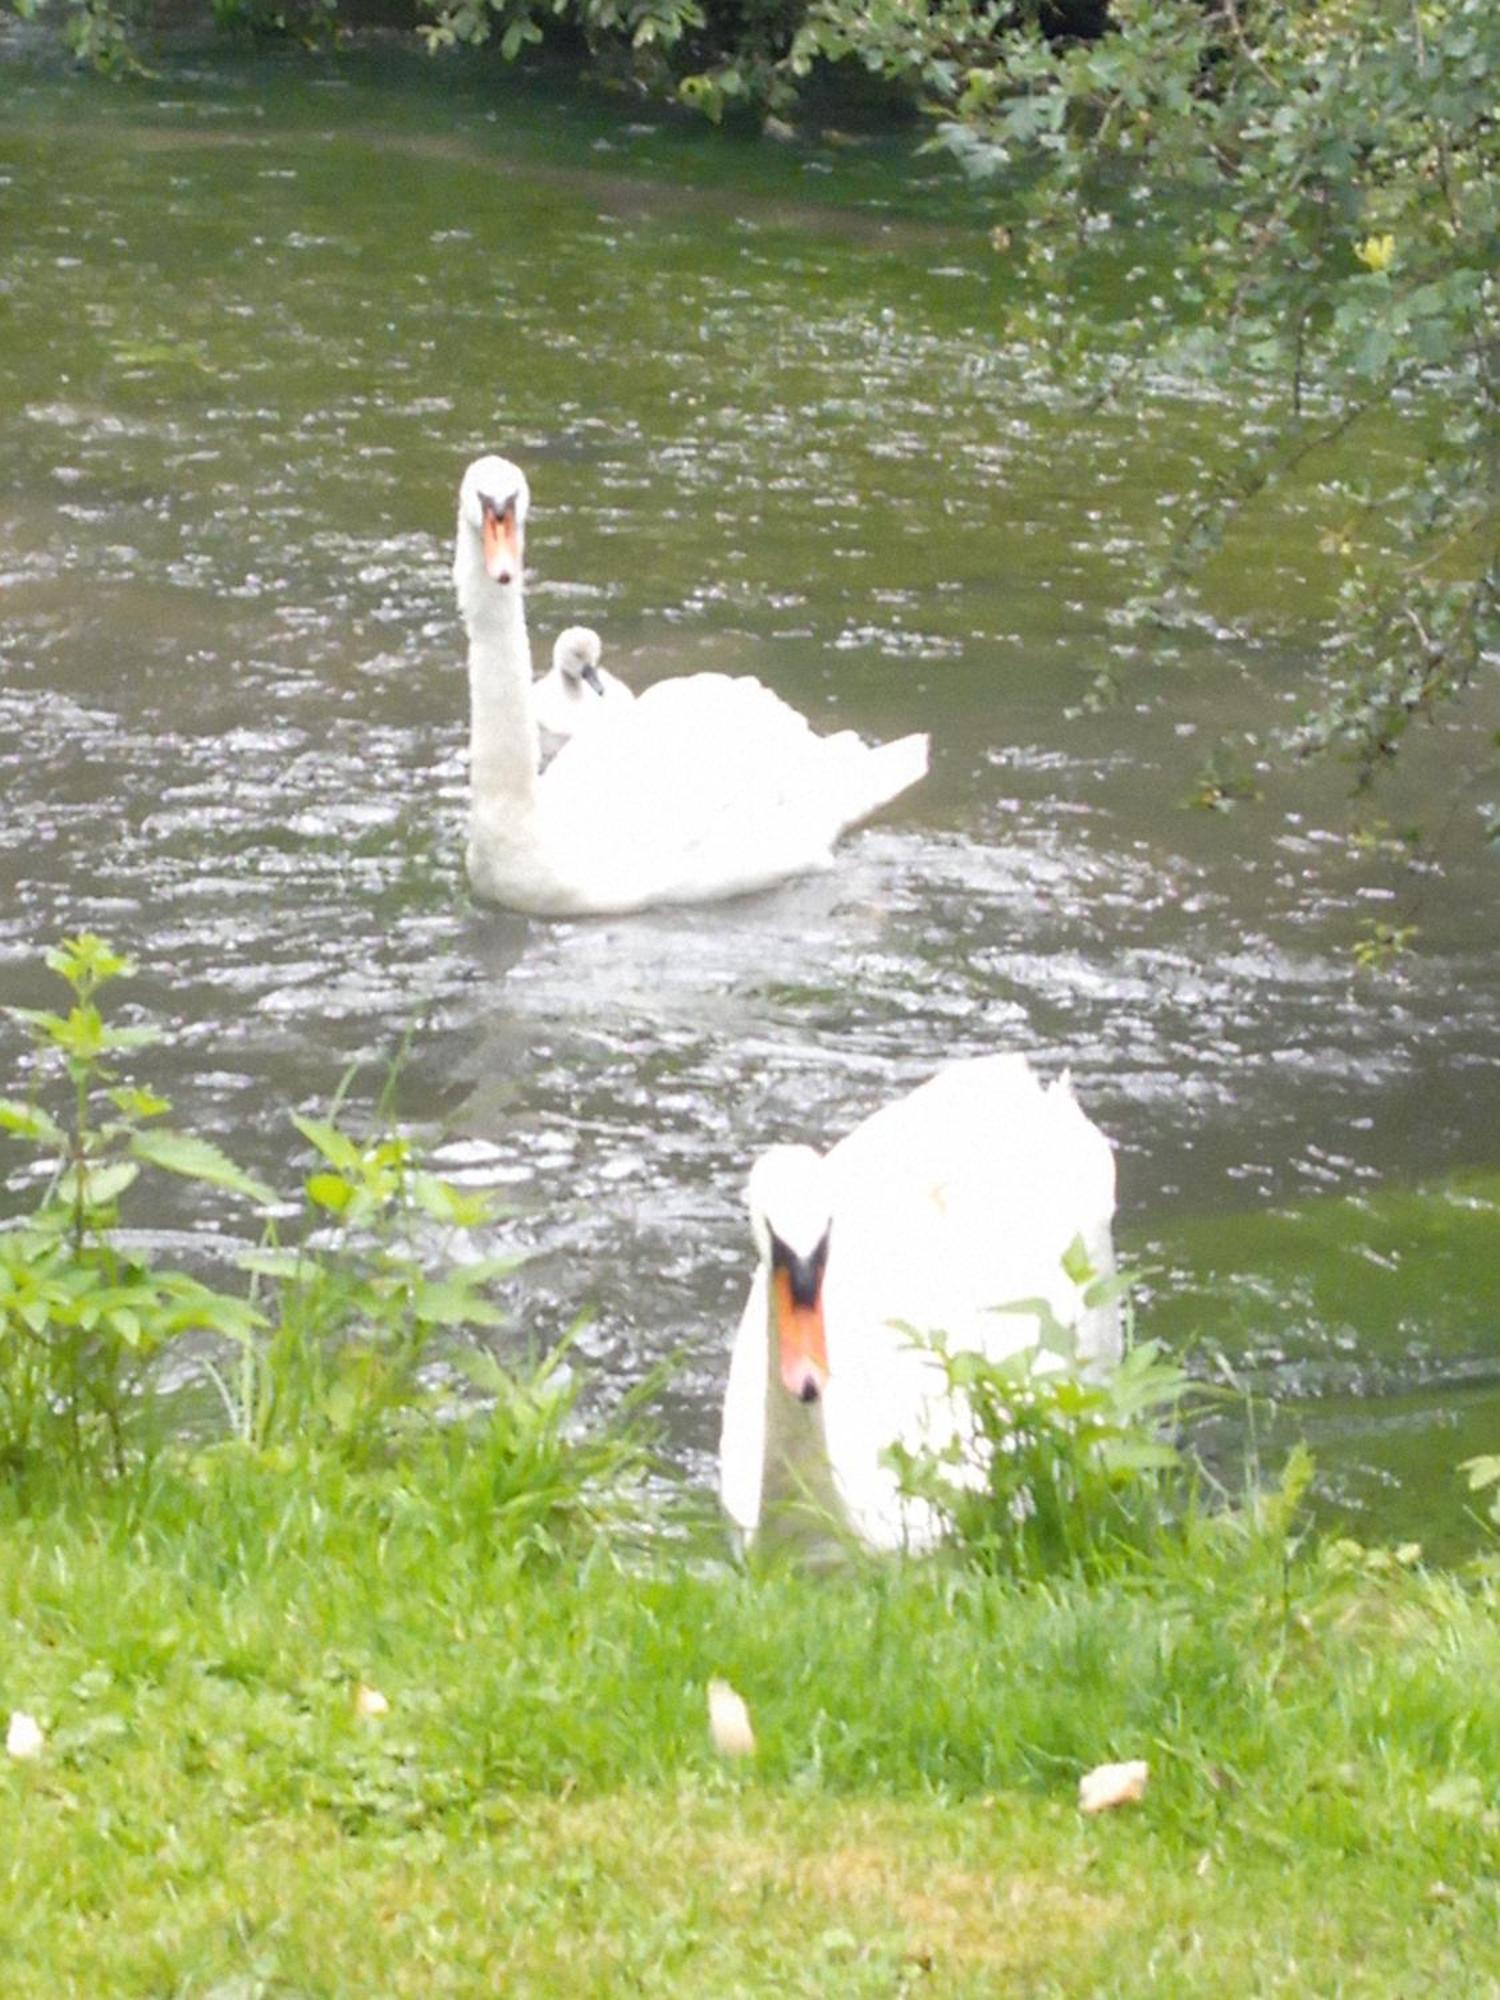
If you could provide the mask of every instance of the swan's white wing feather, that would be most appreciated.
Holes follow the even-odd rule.
[[[1114,1210],[1114,1163],[1111,1145],[1080,1109],[1066,1080],[1045,1087],[1022,1055],[1001,1055],[951,1065],[912,1093],[878,1111],[830,1152],[838,1255],[830,1261],[827,1311],[849,1325],[900,1318],[923,1332],[943,1333],[950,1344],[1003,1357],[1035,1339],[1035,1316],[993,1310],[1024,1300],[1045,1299],[1065,1326],[1082,1318],[1081,1289],[1063,1268],[1063,1260],[1078,1239],[1096,1261],[1107,1242]],[[1106,1359],[1110,1340],[1091,1326],[1104,1343],[1084,1342],[1091,1353]]]
[[[909,1449],[940,1448],[964,1426],[936,1362],[908,1334],[941,1335],[950,1350],[976,1350],[998,1360],[1035,1343],[1039,1329],[1036,1313],[994,1309],[1044,1299],[1062,1325],[1077,1328],[1081,1357],[1098,1362],[1119,1358],[1119,1319],[1113,1306],[1089,1310],[1062,1260],[1081,1238],[1096,1271],[1111,1271],[1110,1222],[1114,1207],[1114,1162],[1109,1143],[1080,1110],[1066,1080],[1046,1088],[1019,1054],[956,1063],[907,1096],[879,1110],[829,1154],[834,1219],[825,1297],[830,1373],[824,1399],[828,1447],[857,1528],[875,1547],[925,1546],[937,1528],[928,1510],[902,1502],[882,1452],[897,1441]]]
[[[666,901],[732,894],[827,864],[837,835],[919,777],[927,764],[925,737],[871,748],[847,731],[820,738],[800,714],[753,677],[705,673],[659,682],[618,713],[608,728],[577,736],[558,754],[538,785],[538,806],[549,851],[569,854],[568,872],[586,875],[592,888],[624,908],[638,883],[643,900]]]
[[[733,1345],[721,1423],[720,1450],[720,1492],[725,1511],[743,1534],[753,1534],[760,1517],[765,1441],[768,1327],[766,1278],[763,1269],[753,1279]]]

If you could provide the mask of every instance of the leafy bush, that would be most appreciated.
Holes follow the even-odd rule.
[[[60,0],[60,11],[54,12],[67,47],[79,61],[103,72],[115,74],[140,68],[137,47],[147,16],[146,0]],[[23,20],[32,21],[49,9],[49,0],[9,0],[13,11]]]
[[[322,46],[335,38],[338,28],[338,0],[210,0],[210,8],[215,24],[224,31],[263,39],[293,41],[308,47]]]
[[[1248,381],[1280,384],[1282,407],[1257,446],[1187,497],[1168,553],[1138,610],[1173,616],[1177,593],[1251,502],[1274,484],[1325,477],[1322,496],[1343,514],[1324,549],[1343,565],[1323,660],[1295,748],[1341,748],[1366,784],[1416,719],[1465,690],[1499,643],[1494,453],[1500,386],[1496,325],[1500,194],[1494,102],[1500,67],[1500,13],[1486,0],[1300,0],[1294,5],[1205,8],[1196,0],[1113,0],[1110,35],[1095,42],[1054,43],[1034,34],[1004,34],[925,75],[944,142],[971,173],[1005,188],[998,242],[1017,248],[1035,289],[1037,328],[1068,378],[1126,397],[1161,359],[1242,393]],[[1173,270],[1145,272],[1128,327],[1102,327],[1077,305],[1081,280],[1127,228],[1169,225]],[[1405,464],[1387,476],[1326,481],[1330,447],[1387,443],[1398,420],[1406,426]],[[861,43],[863,61],[909,69],[911,52],[894,37]],[[939,40],[956,11],[940,6],[923,29]]]
[[[941,1361],[948,1391],[966,1412],[958,1434],[937,1450],[914,1453],[898,1446],[890,1453],[904,1493],[933,1507],[953,1544],[988,1570],[1032,1577],[1110,1565],[1130,1550],[1157,1545],[1170,1522],[1191,1511],[1193,1487],[1189,1466],[1171,1439],[1188,1387],[1186,1373],[1152,1340],[1131,1345],[1118,1367],[1094,1373],[1076,1368],[1072,1335],[1054,1326],[1039,1344],[997,1361],[975,1351],[947,1351],[939,1339],[929,1342]]]
[[[409,1138],[393,1130],[359,1142],[332,1121],[295,1116],[292,1122],[321,1160],[303,1184],[312,1224],[294,1247],[268,1242],[238,1259],[255,1280],[252,1298],[263,1310],[238,1343],[238,1367],[213,1371],[235,1437],[262,1448],[315,1436],[361,1454],[383,1446],[429,1399],[422,1377],[436,1337],[446,1330],[502,1324],[504,1316],[484,1289],[516,1268],[513,1256],[455,1256],[468,1233],[497,1219],[497,1207],[488,1195],[460,1190],[421,1169]],[[443,1230],[441,1275],[429,1276],[418,1235],[433,1224]]]
[[[151,1026],[108,1026],[94,1000],[100,988],[135,968],[98,938],[84,933],[47,953],[47,964],[67,983],[73,1002],[66,1013],[32,1009],[9,1010],[30,1030],[33,1044],[33,1093],[28,1099],[0,1099],[0,1128],[33,1145],[42,1156],[43,1192],[31,1215],[0,1233],[0,1463],[14,1472],[63,1456],[77,1469],[104,1465],[123,1471],[128,1441],[146,1442],[142,1388],[163,1347],[188,1331],[207,1331],[235,1340],[252,1339],[259,1317],[245,1300],[214,1290],[184,1272],[156,1270],[146,1257],[123,1250],[117,1234],[120,1200],[146,1165],[178,1173],[259,1204],[272,1201],[272,1190],[242,1172],[212,1143],[157,1124],[170,1108],[168,1100],[124,1080],[121,1058],[159,1038]],[[60,1120],[40,1100],[40,1090],[51,1081],[64,1083],[67,1109]]]
[[[292,1120],[318,1158],[305,1180],[299,1240],[283,1244],[275,1220],[238,1262],[250,1275],[249,1295],[219,1289],[122,1244],[120,1203],[145,1168],[173,1172],[263,1209],[291,1209],[208,1140],[162,1125],[169,1102],[125,1077],[125,1059],[160,1039],[155,1027],[107,1024],[95,996],[135,967],[97,937],[82,934],[46,954],[73,996],[69,1010],[10,1009],[31,1034],[31,1094],[0,1100],[0,1128],[35,1151],[42,1187],[33,1209],[0,1230],[0,1470],[20,1488],[64,1466],[76,1477],[120,1476],[160,1452],[170,1409],[158,1392],[160,1362],[191,1334],[213,1349],[200,1365],[218,1391],[229,1445],[274,1472],[323,1458],[367,1473],[427,1461],[440,1485],[453,1488],[477,1533],[553,1547],[568,1531],[597,1528],[651,1466],[638,1423],[653,1377],[587,1436],[577,1420],[585,1379],[568,1364],[567,1343],[516,1368],[463,1342],[463,1333],[503,1321],[488,1291],[518,1260],[474,1253],[469,1238],[499,1214],[489,1195],[455,1188],[424,1169],[408,1136],[386,1126],[361,1142],[331,1118]],[[66,1098],[61,1116],[43,1102],[50,1090]]]

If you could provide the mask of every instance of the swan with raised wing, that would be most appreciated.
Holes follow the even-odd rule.
[[[546,916],[626,913],[655,905],[720,900],[830,866],[836,838],[915,782],[927,770],[927,737],[917,734],[871,748],[849,731],[818,737],[803,717],[752,677],[699,673],[659,682],[622,709],[614,724],[569,742],[539,775],[539,743],[523,592],[524,536],[530,489],[518,466],[491,454],[471,464],[461,484],[454,563],[455,589],[467,631],[471,714],[469,874],[477,894],[518,911]]]
[[[551,671],[535,683],[533,693],[543,767],[568,742],[586,730],[615,719],[621,708],[635,701],[634,691],[601,665],[602,642],[597,631],[585,626],[570,626],[557,636],[553,647]]]
[[[997,1360],[1038,1344],[1040,1301],[1074,1334],[1078,1366],[1093,1368],[1119,1360],[1121,1339],[1117,1307],[1085,1297],[1091,1277],[1113,1271],[1114,1158],[1109,1142],[1078,1106],[1067,1078],[1045,1087],[1022,1054],[959,1061],[867,1119],[823,1156],[804,1146],[775,1146],[754,1164],[748,1193],[759,1263],[735,1338],[722,1417],[720,1483],[724,1508],[744,1539],[786,1544],[820,1557],[852,1541],[876,1550],[921,1549],[937,1541],[941,1524],[929,1505],[901,1494],[896,1473],[883,1456],[891,1445],[938,1450],[970,1434],[938,1357],[916,1337],[939,1334],[949,1351],[976,1349]],[[1089,1273],[1070,1254],[1081,1244]]]

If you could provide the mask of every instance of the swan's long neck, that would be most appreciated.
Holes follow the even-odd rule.
[[[762,1545],[793,1550],[803,1562],[836,1561],[846,1552],[841,1533],[847,1520],[829,1457],[823,1400],[803,1404],[787,1391],[781,1377],[775,1312],[768,1313],[764,1448],[758,1537]]]
[[[469,638],[468,659],[471,713],[471,786],[474,819],[493,831],[496,818],[513,834],[535,807],[539,743],[533,705],[531,656],[521,585],[495,586],[485,573],[475,535],[461,533],[455,571],[458,597]]]

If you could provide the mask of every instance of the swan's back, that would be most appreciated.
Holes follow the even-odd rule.
[[[1081,1288],[1063,1264],[1079,1242],[1095,1272],[1112,1271],[1111,1226],[1115,1202],[1114,1159],[1109,1142],[1080,1109],[1066,1078],[1046,1087],[1020,1054],[954,1063],[905,1097],[878,1110],[828,1155],[837,1248],[828,1275],[829,1315],[847,1325],[900,1318],[921,1332],[944,1334],[951,1345],[1003,1356],[1036,1338],[1035,1315],[993,1310],[1027,1300],[1044,1300],[1064,1325],[1077,1325],[1083,1359],[1113,1359],[1120,1352],[1117,1313],[1083,1308]]]
[[[800,714],[753,677],[702,673],[659,682],[617,713],[609,727],[572,740],[555,758],[538,785],[538,808],[550,842],[567,845],[616,907],[734,895],[828,863],[837,836],[916,781],[927,769],[927,738],[916,735],[871,748],[850,731],[819,737]]]
[[[1079,1108],[1066,1080],[1044,1087],[1021,1055],[957,1063],[859,1126],[828,1158],[835,1189],[826,1292],[830,1377],[824,1401],[827,1443],[850,1525],[872,1547],[928,1546],[940,1532],[939,1519],[922,1503],[903,1499],[884,1452],[892,1444],[940,1452],[969,1431],[968,1413],[948,1396],[944,1377],[911,1334],[941,1336],[949,1351],[978,1351],[998,1360],[1032,1346],[1047,1332],[1044,1313],[996,1309],[1043,1301],[1061,1327],[1074,1329],[1079,1361],[1096,1364],[1117,1361],[1122,1343],[1116,1305],[1087,1306],[1071,1252],[1081,1244],[1094,1273],[1113,1272],[1114,1163],[1110,1144]]]

